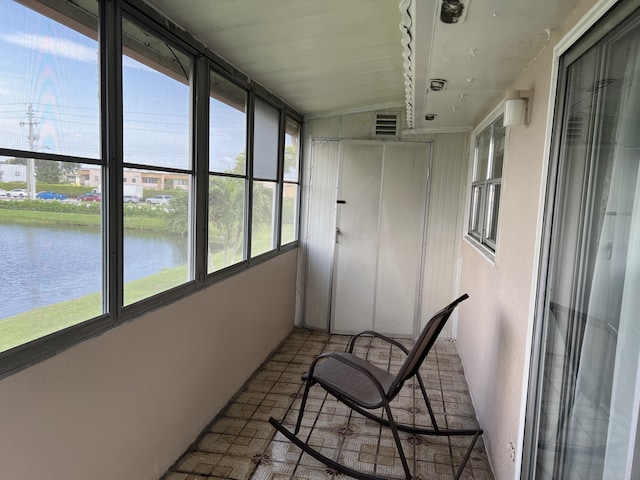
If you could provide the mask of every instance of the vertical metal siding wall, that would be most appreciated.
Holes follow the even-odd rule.
[[[304,326],[328,331],[329,324],[335,237],[336,190],[337,184],[339,151],[340,145],[338,141],[311,141],[309,146],[310,160],[308,208],[306,212],[305,225],[305,235],[303,241],[306,271],[305,289]]]
[[[422,321],[423,325],[437,310],[448,303],[457,295],[460,251],[463,232],[464,204],[468,165],[468,150],[469,134],[465,133],[437,134],[434,141],[428,218],[422,305]],[[452,318],[441,334],[441,338],[455,338],[454,324],[455,318]]]
[[[298,318],[303,317],[303,326],[326,330],[329,325],[335,233],[335,206],[338,178],[339,140],[345,138],[370,139],[371,123],[367,124],[368,119],[375,117],[370,113],[320,118],[309,121],[307,128],[309,142],[305,164],[305,180],[313,179],[306,197],[309,206],[303,210],[301,245],[305,272],[303,276],[305,297],[303,311],[298,313]],[[449,134],[433,134],[412,138],[412,140],[433,140],[433,150],[425,259],[421,313],[422,325],[437,310],[452,300],[458,293],[460,252],[462,239],[464,232],[465,200],[468,164],[469,133],[453,133]],[[455,338],[455,315],[442,333],[442,338]],[[314,168],[312,176],[308,168]]]

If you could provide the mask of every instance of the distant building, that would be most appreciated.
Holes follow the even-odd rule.
[[[145,189],[162,190],[171,190],[175,189],[182,190],[188,190],[189,176],[182,174],[150,171],[132,170],[128,169],[123,172],[123,185],[142,185]],[[99,188],[101,185],[102,172],[100,168],[86,167],[77,170],[74,183],[95,188]]]
[[[27,169],[26,165],[0,163],[0,182],[26,182],[27,176]]]

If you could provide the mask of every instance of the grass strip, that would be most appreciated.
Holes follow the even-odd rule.
[[[39,211],[0,209],[0,223],[8,223],[35,226],[47,226],[51,225],[62,226],[93,227],[101,228],[101,216],[93,214],[68,213]],[[168,233],[168,228],[166,220],[162,218],[156,218],[137,216],[128,216],[124,218],[124,229],[143,231],[155,231]]]
[[[97,292],[82,297],[31,310],[0,320],[0,352],[5,351],[17,346],[96,317],[102,313],[101,293]],[[131,281],[125,284],[125,298],[128,305],[186,282],[187,265],[163,270],[158,273],[139,279]]]

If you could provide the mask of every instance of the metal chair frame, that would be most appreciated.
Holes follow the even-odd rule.
[[[459,480],[479,436],[483,433],[483,429],[445,429],[438,426],[419,368],[426,357],[447,320],[458,304],[469,297],[466,293],[432,316],[410,351],[396,340],[370,330],[359,333],[351,338],[345,353],[325,353],[314,359],[307,374],[303,375],[302,380],[306,383],[294,432],[286,428],[283,423],[271,417],[269,422],[289,440],[318,461],[339,472],[361,480],[380,480],[386,478],[352,469],[323,455],[298,437],[310,389],[314,385],[318,384],[338,400],[365,417],[389,428],[392,433],[405,475],[406,480],[412,479],[407,460],[399,436],[400,431],[418,435],[443,436],[474,436],[462,462],[455,475],[455,479]],[[432,428],[417,427],[395,422],[390,403],[397,395],[406,381],[415,376],[417,380],[427,408]],[[392,376],[366,361],[358,358],[353,353],[356,342],[361,336],[374,336],[400,349],[407,357],[397,374]],[[356,387],[346,387],[335,384],[334,377],[341,374],[354,376],[354,384],[357,376],[361,384],[368,388],[369,397]],[[382,407],[386,419],[369,411]],[[371,394],[375,397],[372,401]]]

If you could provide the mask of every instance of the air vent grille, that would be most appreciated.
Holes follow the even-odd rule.
[[[376,136],[383,136],[388,137],[393,136],[397,136],[398,118],[398,114],[376,114],[375,133]]]

